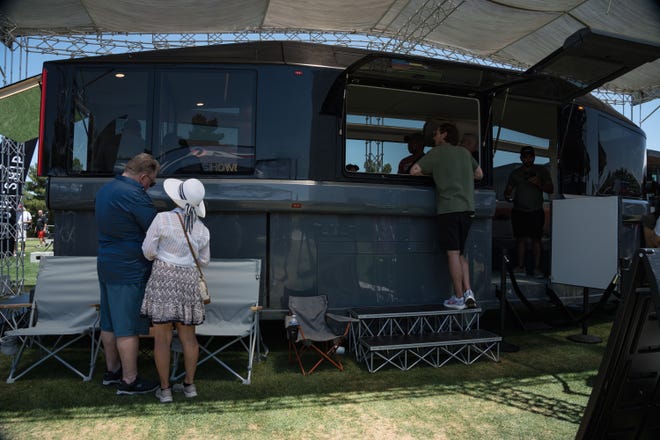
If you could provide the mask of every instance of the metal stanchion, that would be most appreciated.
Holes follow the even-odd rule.
[[[500,335],[502,338],[500,345],[500,352],[515,352],[519,351],[519,346],[506,342],[504,338],[506,318],[506,311],[508,303],[507,300],[507,289],[506,284],[508,261],[506,249],[502,249],[502,254],[500,286]]]
[[[582,332],[579,334],[571,335],[567,336],[567,339],[576,342],[588,344],[594,344],[602,342],[602,338],[597,336],[588,334],[588,326],[586,317],[589,312],[589,287],[583,287],[583,314],[585,315],[585,319],[582,320]]]

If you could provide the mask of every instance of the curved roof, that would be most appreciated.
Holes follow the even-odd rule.
[[[16,37],[61,34],[149,33],[216,33],[246,31],[269,33],[306,30],[313,32],[338,32],[377,36],[382,43],[378,49],[404,53],[420,43],[523,68],[532,66],[562,46],[566,38],[585,27],[651,43],[660,49],[660,4],[655,0],[555,0],[364,0],[357,2],[349,0],[192,0],[185,2],[170,0],[5,0],[0,7],[0,37],[9,45]],[[660,59],[655,59],[604,85],[604,89],[631,94],[637,102],[660,97]]]

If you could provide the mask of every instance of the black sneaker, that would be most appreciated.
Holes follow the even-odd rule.
[[[105,386],[111,385],[115,385],[120,383],[122,379],[122,371],[121,367],[116,371],[114,372],[106,370],[103,376],[102,384]]]
[[[135,381],[129,384],[122,380],[117,387],[116,395],[129,395],[142,394],[149,393],[155,391],[159,387],[159,383],[151,381],[137,377]]]

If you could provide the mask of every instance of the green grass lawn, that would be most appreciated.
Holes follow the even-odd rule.
[[[47,249],[42,248],[38,246],[39,242],[37,238],[27,238],[25,246],[25,251],[23,255],[23,263],[24,291],[28,291],[36,285],[36,279],[39,266],[38,262],[34,263],[30,262],[30,254],[33,252],[54,251],[54,245],[50,245]],[[3,265],[3,271],[6,270],[11,279],[14,280],[21,276],[21,269],[19,264],[13,260],[16,257],[9,257],[11,260]]]
[[[100,356],[93,382],[84,382],[55,361],[50,360],[13,384],[3,382],[8,375],[10,358],[0,353],[0,439],[82,439],[121,438],[125,440],[156,438],[165,439],[379,439],[570,439],[575,437],[589,397],[611,327],[612,315],[605,315],[589,328],[589,333],[602,337],[605,342],[594,345],[583,345],[566,340],[567,335],[579,333],[579,328],[508,333],[506,341],[521,346],[518,353],[501,353],[501,363],[481,360],[470,366],[450,363],[440,368],[416,367],[406,372],[387,368],[372,374],[347,355],[344,373],[328,366],[305,378],[294,363],[289,362],[281,323],[265,323],[263,333],[271,352],[266,360],[255,365],[251,386],[242,385],[216,364],[201,365],[197,375],[198,399],[186,399],[176,394],[174,404],[162,405],[152,396],[116,396],[113,389],[100,385],[104,362]],[[24,265],[26,291],[36,283],[38,263],[29,263],[29,253],[41,250],[36,239],[28,239]],[[157,377],[148,349],[141,357],[141,372],[149,378]],[[83,350],[72,349],[77,362],[85,363]],[[36,350],[27,357],[37,357]]]
[[[587,403],[606,344],[583,345],[567,341],[566,335],[580,333],[577,328],[507,334],[507,341],[521,346],[518,353],[502,353],[500,363],[483,359],[470,366],[450,363],[440,368],[416,367],[406,372],[387,368],[372,374],[347,355],[343,373],[329,366],[303,378],[295,363],[289,363],[281,323],[264,324],[263,334],[272,351],[266,360],[255,365],[252,385],[241,385],[216,364],[202,364],[197,375],[198,399],[186,399],[176,394],[174,404],[160,404],[153,395],[135,396],[116,396],[113,389],[100,385],[104,365],[101,355],[93,382],[83,382],[55,361],[49,361],[13,384],[0,383],[0,438],[5,439],[78,439],[120,438],[127,440],[140,439],[379,439],[574,439]],[[612,317],[607,315],[589,328],[589,333],[608,339]],[[141,355],[141,371],[145,376],[156,378],[152,360],[148,353]],[[0,378],[8,375],[9,357],[0,354]]]

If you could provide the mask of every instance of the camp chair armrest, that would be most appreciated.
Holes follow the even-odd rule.
[[[33,306],[33,304],[31,303],[16,303],[12,304],[0,304],[0,309],[9,309],[28,308]]]
[[[349,332],[351,323],[356,323],[360,320],[347,316],[339,315],[331,313],[326,313],[326,318],[330,319],[340,324],[345,326],[343,333],[341,336],[345,338]]]
[[[263,310],[263,306],[251,306],[250,309],[253,312],[259,312]]]
[[[326,317],[331,319],[337,322],[342,323],[346,322],[349,323],[356,323],[360,321],[358,319],[347,316],[339,315],[331,313],[326,313]]]

